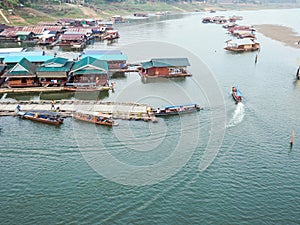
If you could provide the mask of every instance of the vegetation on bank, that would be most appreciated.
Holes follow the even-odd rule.
[[[1,11],[9,21],[11,25],[34,25],[40,22],[54,22],[61,18],[97,18],[106,19],[114,15],[131,15],[137,12],[151,13],[167,11],[172,13],[191,12],[213,9],[218,10],[235,10],[267,8],[276,8],[281,7],[285,8],[292,7],[287,4],[281,5],[271,5],[263,6],[259,4],[238,4],[234,3],[228,4],[215,4],[189,0],[185,1],[179,0],[150,1],[140,0],[1,0],[0,5]],[[4,18],[0,15],[0,23],[7,23]]]

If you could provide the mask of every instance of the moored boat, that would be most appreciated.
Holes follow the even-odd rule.
[[[252,51],[256,51],[260,49],[260,43],[254,40],[255,39],[243,38],[245,39],[230,40],[226,41],[227,45],[224,49],[229,51],[238,52]]]
[[[236,85],[234,85],[231,90],[231,94],[233,98],[234,99],[236,104],[239,104],[237,103],[242,102],[242,94],[238,88],[238,86]]]
[[[175,105],[169,106],[165,106],[162,108],[160,109],[159,107],[158,109],[153,111],[154,115],[157,116],[161,116],[178,115],[188,113],[196,112],[201,110],[202,109],[198,104],[192,103],[190,104]]]
[[[36,110],[24,111],[18,110],[17,113],[18,117],[19,115],[21,119],[22,118],[38,122],[40,122],[55,125],[59,125],[63,123],[64,119],[59,116],[59,114],[51,111],[43,110]]]
[[[107,114],[103,114],[95,112],[83,112],[79,111],[75,113],[74,112],[73,117],[74,119],[86,122],[93,123],[99,125],[111,126],[115,126],[118,125],[113,119],[112,121],[112,116]]]

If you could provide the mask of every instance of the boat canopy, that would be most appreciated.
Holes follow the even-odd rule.
[[[226,44],[235,45],[239,45],[237,46],[242,45],[251,45],[257,43],[259,43],[254,40],[249,38],[246,38],[242,39],[231,40],[225,41],[228,43]]]
[[[238,85],[235,84],[233,87],[235,87],[236,91],[236,96],[241,96],[242,97],[243,96],[239,89],[238,90]]]
[[[74,114],[78,114],[87,115],[100,117],[109,118],[113,117],[111,115],[98,112],[88,111],[79,110]]]
[[[37,113],[40,115],[51,116],[55,117],[59,115],[58,113],[50,111],[44,110],[29,110],[31,111],[26,111],[24,115],[32,114]]]
[[[188,104],[175,105],[169,106],[164,106],[163,108],[167,109],[167,108],[171,109],[169,108],[173,108],[188,107],[194,107],[199,105],[195,103],[190,103]]]

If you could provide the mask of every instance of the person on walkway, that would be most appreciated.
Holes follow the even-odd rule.
[[[53,99],[51,102],[51,110],[55,110],[55,104]]]

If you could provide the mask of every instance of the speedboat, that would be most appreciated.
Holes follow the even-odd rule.
[[[231,90],[231,94],[236,103],[236,104],[240,102],[242,102],[242,94],[238,88],[238,86],[236,85],[234,85]]]

